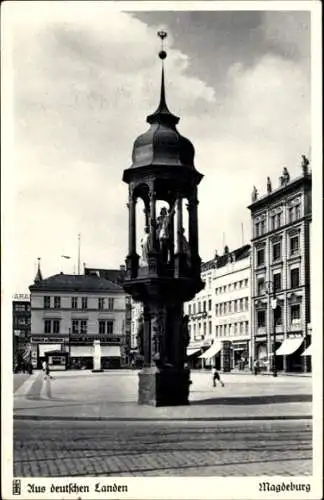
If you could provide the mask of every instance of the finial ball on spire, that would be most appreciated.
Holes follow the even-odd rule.
[[[162,50],[159,52],[159,57],[162,61],[163,60],[167,57],[167,55],[166,51]]]

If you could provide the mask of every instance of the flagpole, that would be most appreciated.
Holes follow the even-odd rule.
[[[80,238],[81,236],[79,232],[78,237],[78,274],[79,276],[81,272],[80,267],[80,252],[81,238]]]

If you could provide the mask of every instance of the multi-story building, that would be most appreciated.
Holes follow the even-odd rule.
[[[252,351],[252,356],[271,371],[275,352],[276,368],[284,371],[309,370],[311,357],[302,355],[310,343],[310,276],[310,230],[312,211],[312,201],[311,194],[312,178],[308,168],[308,160],[303,156],[302,175],[291,180],[286,168],[280,178],[280,186],[273,191],[269,177],[267,185],[267,193],[259,198],[254,187],[252,202],[249,206],[252,220],[252,280],[251,295]]]
[[[30,340],[31,324],[31,317],[30,296],[27,294],[16,294],[12,303],[13,351],[13,362],[14,368],[22,368],[23,364],[24,356]]]
[[[214,259],[202,264],[201,275],[206,287],[196,295],[194,299],[186,304],[185,310],[189,317],[189,324],[190,342],[187,352],[191,367],[201,367],[212,364],[225,371],[235,368],[245,368],[249,366],[250,350],[249,302],[250,290],[250,245],[245,245],[230,252],[226,246],[222,256],[215,255]]]
[[[103,368],[124,366],[127,362],[126,325],[127,297],[121,286],[106,279],[94,272],[83,275],[68,275],[62,273],[43,279],[39,269],[34,284],[30,286],[31,300],[31,346],[33,367],[40,367],[46,353],[52,353],[52,357],[58,368],[65,368],[66,364],[70,366],[76,366],[92,367],[94,340],[100,340],[102,365]]]

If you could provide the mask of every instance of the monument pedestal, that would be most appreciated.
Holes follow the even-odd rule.
[[[157,406],[170,406],[189,405],[190,372],[188,368],[178,369],[171,367],[158,368],[154,367],[144,367],[139,374],[138,404]]]

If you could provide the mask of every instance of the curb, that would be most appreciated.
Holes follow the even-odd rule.
[[[45,420],[50,421],[103,421],[126,422],[185,422],[195,421],[208,422],[245,421],[263,421],[286,420],[312,420],[312,415],[293,415],[263,416],[224,417],[212,417],[208,418],[204,417],[172,418],[155,417],[151,418],[121,417],[90,417],[55,416],[25,415],[14,415],[13,420],[28,420],[41,421]]]

